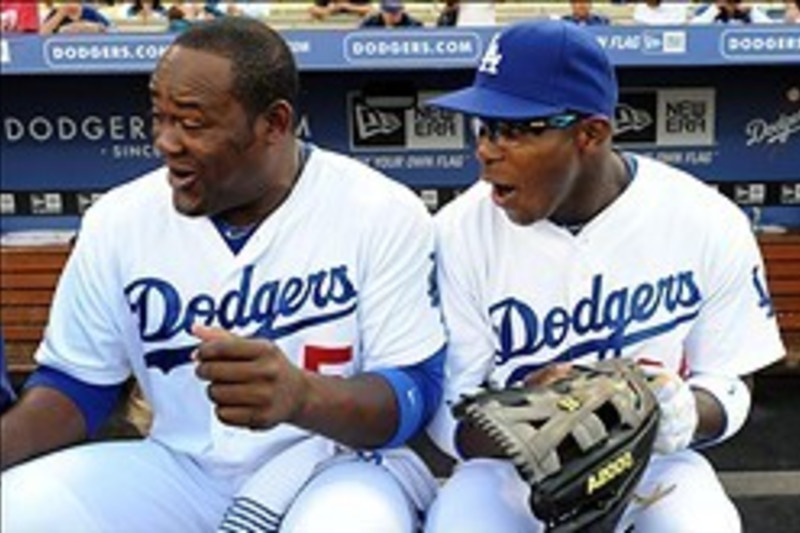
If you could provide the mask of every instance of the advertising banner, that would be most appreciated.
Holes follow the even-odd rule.
[[[615,140],[617,147],[650,156],[685,169],[716,187],[746,208],[759,208],[759,217],[800,228],[800,82],[795,64],[748,66],[746,76],[740,66],[705,68],[618,68],[621,89],[619,105],[614,116]],[[0,207],[3,229],[66,223],[71,224],[101,192],[159,166],[159,155],[151,145],[147,72],[3,76],[0,175]],[[471,83],[472,67],[429,70],[422,76],[408,66],[394,70],[357,70],[345,76],[333,71],[302,71],[302,94],[297,130],[302,139],[349,154],[416,189],[434,210],[476,180],[479,170],[474,153],[474,140],[464,117],[428,107],[424,103],[433,96]],[[364,44],[371,34],[365,33],[347,42],[353,51]],[[456,45],[439,44],[430,41],[415,53]],[[55,52],[51,43],[51,55],[66,58],[69,52]],[[737,50],[756,46],[738,43]]]
[[[415,70],[434,70],[475,66],[498,28],[489,27],[447,29],[427,27],[386,31],[370,29],[338,30],[286,30],[282,32],[303,71],[326,71],[392,69],[411,67]],[[608,53],[614,63],[621,66],[684,66],[800,63],[800,29],[791,25],[772,27],[741,27],[709,24],[700,26],[664,27],[611,25],[587,27]],[[5,74],[149,72],[173,38],[173,34],[114,33],[98,35],[55,35],[46,37],[5,35],[0,38],[0,63]]]

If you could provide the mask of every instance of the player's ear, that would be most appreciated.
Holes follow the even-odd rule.
[[[294,112],[291,104],[284,100],[278,100],[271,105],[268,110],[263,113],[257,118],[256,125],[256,134],[262,138],[272,142],[289,134],[293,136],[294,120]]]
[[[609,120],[603,117],[591,117],[581,121],[577,128],[576,140],[580,149],[592,149],[602,145],[611,139],[613,133],[611,124]]]

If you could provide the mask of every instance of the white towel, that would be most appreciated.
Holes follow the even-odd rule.
[[[228,508],[218,531],[228,533],[251,532],[277,532],[282,518],[302,488],[309,480],[317,465],[332,455],[333,447],[330,441],[318,436],[310,436],[289,447],[271,459],[253,474],[234,497],[232,505]]]

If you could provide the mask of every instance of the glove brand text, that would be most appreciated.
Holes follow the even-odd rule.
[[[590,475],[587,481],[586,494],[590,495],[595,491],[601,488],[611,481],[618,477],[634,466],[634,459],[631,451],[627,451],[604,465],[594,473]]]

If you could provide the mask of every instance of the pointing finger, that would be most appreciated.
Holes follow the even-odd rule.
[[[191,327],[191,333],[200,340],[205,342],[217,340],[231,339],[236,337],[233,334],[226,330],[221,328],[206,326],[199,323],[194,323]]]
[[[237,339],[237,337],[223,328],[206,326],[199,323],[194,323],[191,327],[191,333],[202,342],[193,352],[191,357],[194,362],[203,359],[223,357],[231,350],[228,348],[210,348],[207,343],[211,343],[217,341],[227,341]]]

